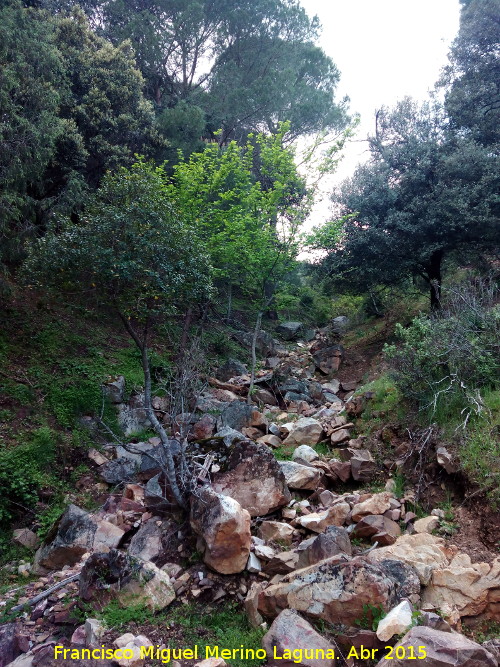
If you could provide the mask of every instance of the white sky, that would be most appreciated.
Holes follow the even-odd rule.
[[[374,113],[381,105],[392,106],[406,94],[423,101],[438,79],[441,68],[446,64],[448,49],[458,30],[460,7],[459,0],[301,0],[301,4],[311,16],[318,15],[323,28],[320,45],[336,64],[342,74],[338,90],[338,100],[347,94],[350,99],[350,110],[361,114],[361,120],[356,139],[361,140],[374,130]],[[328,196],[333,184],[351,175],[357,163],[366,157],[366,143],[358,140],[347,148],[345,158],[334,177],[324,182],[322,188],[326,195],[311,214],[310,224],[319,224],[328,217]]]

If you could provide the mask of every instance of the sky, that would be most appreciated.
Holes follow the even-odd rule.
[[[425,99],[439,77],[441,68],[446,64],[449,47],[458,31],[460,7],[459,0],[299,0],[310,16],[317,15],[323,27],[319,44],[335,63],[341,74],[337,100],[349,95],[351,111],[360,113],[361,121],[355,141],[345,150],[345,157],[336,174],[322,184],[323,201],[318,202],[309,221],[310,226],[320,224],[328,217],[329,204],[327,193],[331,192],[334,185],[352,174],[356,165],[367,157],[367,144],[363,140],[368,133],[374,133],[374,112],[383,105],[391,107],[406,94],[421,101]]]

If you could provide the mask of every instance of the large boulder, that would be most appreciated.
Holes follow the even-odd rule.
[[[328,526],[325,531],[316,537],[306,541],[307,545],[301,549],[301,544],[298,549],[299,555],[299,560],[298,564],[300,568],[308,567],[336,555],[343,554],[350,556],[352,553],[352,548],[348,532],[345,528],[337,526]]]
[[[213,487],[215,491],[235,499],[245,509],[253,516],[263,516],[287,504],[291,499],[283,470],[271,451],[266,445],[249,441],[242,441],[237,444],[231,454],[226,471],[218,474],[214,478]]]
[[[381,493],[373,494],[372,496],[362,502],[355,504],[352,509],[352,519],[356,522],[369,515],[381,515],[392,507],[390,502],[393,497],[393,494],[389,492],[383,492]]]
[[[314,490],[317,488],[322,477],[322,472],[316,468],[303,465],[294,461],[279,461],[279,464],[284,475],[285,476],[286,484],[290,489],[305,490]]]
[[[205,547],[204,558],[205,563],[221,574],[232,574],[242,572],[245,568],[249,557],[251,541],[250,524],[250,515],[235,499],[219,494],[209,487],[203,487],[192,500],[190,520],[192,528],[202,539]]]
[[[335,345],[321,349],[313,354],[313,359],[316,366],[320,371],[327,375],[337,372],[339,369],[343,358],[344,352],[342,345]]]
[[[483,647],[460,634],[444,632],[426,627],[417,626],[410,630],[395,647],[390,661],[391,667],[413,667],[417,662],[429,667],[497,667],[497,659]],[[388,660],[384,657],[377,663],[377,667],[387,667]],[[383,655],[387,655],[386,649]]]
[[[247,374],[248,371],[245,365],[241,362],[230,357],[217,371],[217,378],[223,381],[226,381],[234,377],[235,377]]]
[[[262,645],[267,654],[269,664],[273,664],[275,659],[279,659],[279,664],[288,667],[295,665],[302,665],[306,667],[334,667],[340,652],[335,644],[328,641],[323,637],[304,619],[296,612],[286,608],[279,614],[262,640]]]
[[[429,584],[433,571],[447,567],[454,552],[446,547],[443,539],[432,535],[423,533],[424,534],[403,535],[398,538],[394,544],[376,549],[369,554],[369,559],[374,562],[389,559],[399,560],[413,567],[416,571],[423,585]]]
[[[217,421],[217,426],[219,430],[226,427],[239,431],[246,427],[251,426],[252,420],[252,415],[256,408],[241,401],[234,401],[227,406],[221,413]]]
[[[315,419],[307,417],[303,417],[292,424],[288,436],[284,441],[284,445],[290,445],[295,447],[303,444],[310,445],[316,445],[321,439],[323,428],[320,422]]]
[[[448,566],[433,570],[431,580],[424,592],[423,600],[427,607],[432,606],[440,610],[445,617],[455,621],[459,617],[481,615],[500,622],[500,556],[491,563],[471,563],[470,556],[462,553],[455,556]]]
[[[256,350],[259,355],[265,357],[273,355],[276,348],[275,342],[271,335],[264,330],[260,330],[257,335]],[[253,333],[242,331],[236,331],[233,335],[241,344],[250,349],[252,347],[253,337]]]
[[[303,330],[303,325],[301,322],[291,321],[287,321],[279,324],[276,328],[276,333],[282,338],[287,341],[297,339],[301,334]]]
[[[344,523],[350,512],[350,505],[346,502],[341,502],[336,503],[323,512],[311,513],[300,517],[296,520],[298,524],[305,528],[314,532],[321,533],[329,526],[342,526]]]
[[[350,324],[348,316],[338,316],[333,318],[330,326],[333,333],[340,335],[344,334],[348,329]]]
[[[49,570],[60,569],[66,565],[72,566],[79,561],[84,554],[92,550],[111,549],[117,547],[125,533],[121,528],[103,519],[98,518],[71,504],[49,532],[44,542],[35,555],[33,572],[42,574]]]
[[[80,575],[79,584],[79,594],[82,600],[86,601],[93,600],[97,605],[101,605],[112,599],[116,599],[122,608],[141,604],[153,611],[158,611],[163,609],[175,599],[175,593],[168,574],[156,567],[153,563],[141,561],[114,549],[107,553],[94,553],[86,561]]]
[[[365,557],[358,557],[348,560],[343,555],[338,555],[314,565],[294,572],[284,577],[279,583],[270,586],[259,594],[258,609],[261,614],[269,618],[275,618],[283,609],[290,608],[302,612],[312,618],[320,618],[331,623],[340,623],[352,626],[367,613],[367,608],[380,606],[386,612],[409,595],[418,596],[420,588],[417,576],[408,568],[394,568],[371,563]]]
[[[163,531],[162,527],[157,525],[157,521],[153,519],[142,524],[132,538],[127,551],[129,555],[146,561],[150,561],[160,556],[163,551],[162,540]]]

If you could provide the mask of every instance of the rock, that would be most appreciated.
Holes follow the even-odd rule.
[[[442,617],[437,614],[430,612],[423,612],[420,617],[419,621],[419,625],[428,627],[445,632],[451,632],[453,631],[451,627]]]
[[[412,623],[412,614],[413,610],[411,604],[406,600],[402,600],[397,606],[390,610],[388,614],[379,621],[376,632],[378,638],[382,641],[386,642],[391,639],[394,635],[403,634],[409,629]]]
[[[119,425],[123,432],[127,437],[147,429],[151,428],[151,424],[144,409],[144,393],[133,393],[127,404],[121,402],[118,406],[117,420]]]
[[[258,598],[258,611],[266,617],[273,618],[284,608],[297,609],[312,618],[320,618],[330,623],[340,623],[354,626],[356,621],[365,616],[368,605],[379,606],[386,612],[400,602],[408,590],[408,586],[403,587],[398,579],[390,569],[371,563],[361,556],[345,561],[345,557],[338,555],[307,568],[296,571],[284,577],[279,583],[270,586],[261,592]],[[416,577],[410,589],[413,594],[418,594],[419,585]]]
[[[275,406],[279,404],[274,394],[268,390],[263,388],[257,388],[255,392],[252,397],[252,401],[255,403],[262,403],[260,404]]]
[[[256,350],[259,355],[263,357],[272,356],[276,349],[276,345],[271,335],[264,330],[260,330],[257,336],[256,345]],[[241,344],[250,349],[252,347],[253,339],[253,333],[242,331],[236,331],[233,335]]]
[[[225,574],[234,574],[244,570],[249,557],[251,540],[250,525],[250,514],[234,499],[217,493],[209,487],[204,487],[199,491],[197,496],[193,498],[191,505],[191,525],[193,529],[202,539],[205,545],[204,562],[218,572]]]
[[[115,485],[124,482],[129,481],[134,479],[138,470],[138,464],[133,460],[123,457],[121,457],[107,462],[100,466],[99,473],[106,483]]]
[[[357,481],[366,482],[372,479],[377,469],[376,464],[371,454],[368,450],[361,450],[355,450],[354,454],[350,459],[353,480]]]
[[[260,526],[258,531],[259,537],[260,537],[267,542],[269,541],[287,544],[291,544],[294,531],[293,527],[285,523],[274,521],[263,521]]]
[[[250,552],[246,568],[249,572],[253,573],[257,573],[262,570],[262,566],[260,561],[254,552]]]
[[[301,549],[303,542],[298,549],[299,557],[298,566],[302,568],[310,566],[339,554],[345,554],[349,556],[352,554],[352,548],[348,533],[345,528],[337,526],[328,526],[325,531],[311,540],[306,540],[309,544]]]
[[[287,341],[294,340],[299,337],[302,332],[303,328],[303,324],[301,322],[287,321],[279,324],[276,328],[276,333],[282,338]]]
[[[135,637],[125,645],[120,647],[122,650],[122,655],[127,657],[117,658],[117,664],[121,667],[144,667],[145,659],[142,655],[141,647],[150,647],[154,645],[148,638],[140,634],[139,636]],[[124,635],[121,639],[127,635]]]
[[[307,514],[296,519],[297,523],[303,527],[314,532],[321,533],[329,526],[342,526],[350,512],[350,505],[345,502],[340,502],[333,505],[323,512]]]
[[[243,427],[248,427],[252,425],[252,414],[255,408],[241,401],[236,401],[229,404],[221,413],[217,421],[217,426],[219,430],[225,427],[230,428],[237,431],[241,431]]]
[[[217,371],[216,376],[219,380],[227,381],[234,377],[245,375],[248,373],[247,367],[241,362],[230,357]]]
[[[411,629],[395,647],[393,655],[398,656],[397,647],[403,647],[403,654],[407,657],[401,658],[395,657],[390,663],[392,667],[413,667],[416,658],[420,655],[426,667],[497,667],[496,659],[481,646],[460,634],[443,632],[425,627],[418,626]],[[387,660],[383,658],[377,663],[377,667],[387,667]]]
[[[255,628],[260,626],[264,619],[258,611],[258,597],[267,584],[267,582],[254,582],[251,585],[244,602],[245,611],[250,625]]]
[[[364,516],[373,515],[381,515],[387,510],[391,509],[390,500],[393,496],[390,492],[381,492],[383,493],[374,494],[369,498],[364,501],[353,506],[352,511],[352,519],[356,522],[361,520]]]
[[[104,520],[100,520],[76,506],[71,504],[49,532],[44,542],[35,555],[32,572],[42,574],[47,570],[60,569],[65,565],[73,565],[79,561],[83,554],[89,551],[104,548],[114,549],[121,540],[125,532],[116,526]]]
[[[315,419],[304,417],[292,424],[290,431],[283,444],[296,446],[304,444],[309,445],[316,445],[321,439],[323,429],[321,423]]]
[[[132,633],[128,632],[113,640],[113,645],[118,648],[122,648],[126,646],[128,644],[134,641],[135,637]]]
[[[4,667],[16,659],[21,652],[17,639],[16,627],[16,623],[8,623],[0,626],[0,667]]]
[[[311,447],[307,445],[301,445],[295,449],[292,455],[292,458],[294,461],[299,460],[310,462],[317,460],[319,456],[315,450]]]
[[[40,540],[36,534],[32,531],[26,528],[21,529],[14,529],[12,539],[14,543],[29,549],[33,550],[37,549],[40,543]]]
[[[440,447],[436,449],[436,459],[439,465],[443,467],[448,474],[456,473],[459,469],[458,463],[454,461],[452,454],[444,447]]]
[[[395,559],[406,563],[415,569],[423,585],[429,584],[433,570],[444,568],[449,564],[451,553],[446,549],[444,540],[429,534],[425,534],[404,535],[400,536],[393,545],[382,547],[371,552],[368,556],[370,560],[377,562],[386,559]]]
[[[213,434],[215,430],[216,426],[216,421],[215,417],[209,414],[205,414],[193,425],[191,431],[190,435],[193,440],[204,440],[210,438]]]
[[[330,439],[332,446],[336,446],[350,439],[350,430],[342,428],[334,431],[330,434]]]
[[[377,515],[369,515],[360,520],[356,525],[353,531],[353,535],[357,537],[370,537],[372,542],[378,542],[379,545],[388,545],[394,543],[401,533],[401,529],[397,523],[385,516]]]
[[[246,439],[244,435],[241,432],[229,427],[223,427],[212,437],[216,438],[220,438],[222,440],[226,447],[230,448],[235,442]]]
[[[100,466],[108,462],[110,460],[99,451],[96,449],[92,448],[88,450],[87,455],[89,459],[93,461],[96,465]]]
[[[284,609],[274,620],[269,630],[262,639],[262,645],[267,653],[269,664],[274,664],[274,656],[280,656],[280,663],[288,667],[297,664],[307,667],[333,667],[337,664],[336,659],[340,654],[337,646],[329,642],[324,638],[305,620],[295,611],[290,609]],[[297,656],[302,656],[297,660],[293,658]],[[314,657],[306,657],[310,654]]]
[[[123,403],[124,399],[125,387],[125,377],[120,375],[109,379],[102,385],[102,389],[105,396],[111,403],[116,404]]]
[[[146,561],[150,561],[155,559],[163,552],[162,539],[162,527],[158,526],[155,520],[151,520],[145,523],[142,523],[137,532],[131,539],[128,549],[128,554]]]
[[[351,464],[349,460],[344,462],[334,459],[330,459],[328,462],[330,473],[334,478],[337,478],[344,483],[348,481],[351,477]]]
[[[221,658],[211,657],[213,658],[207,658],[197,663],[196,663],[194,667],[227,667],[227,663]],[[170,663],[171,667],[172,667],[172,663]]]
[[[346,333],[350,323],[348,316],[339,316],[332,319],[330,327],[333,332],[339,335]]]
[[[500,666],[500,638],[498,639],[491,639],[486,641],[482,643],[483,648],[484,648],[494,656],[497,660]]]
[[[234,499],[253,516],[263,516],[287,504],[290,500],[290,494],[282,468],[268,447],[259,443],[248,441],[242,441],[235,446],[232,452],[225,472],[214,475],[213,489],[217,492]]]
[[[277,435],[268,434],[258,438],[256,441],[267,446],[276,448],[281,447],[282,441]]]
[[[339,345],[324,348],[318,351],[313,354],[313,360],[317,368],[326,375],[333,373],[339,370],[344,353],[343,347]]]
[[[101,639],[105,632],[105,628],[102,622],[97,619],[87,618],[84,623],[85,639],[85,643],[87,647],[97,647],[101,643]]]
[[[356,381],[342,381],[341,383],[341,387],[344,392],[350,392],[355,390],[358,384]]]
[[[439,526],[439,519],[434,516],[429,516],[416,520],[413,525],[416,533],[430,533],[434,530]]]
[[[340,381],[337,379],[333,379],[321,385],[322,387],[322,391],[328,393],[337,394],[340,389]]]
[[[264,572],[269,575],[282,574],[286,574],[297,569],[299,558],[298,551],[293,550],[278,553],[271,559],[266,564],[264,568]]]
[[[168,574],[160,569],[150,562],[144,562],[125,585],[122,585],[117,597],[120,606],[124,607],[143,606],[154,612],[163,610],[175,600],[176,595]]]
[[[291,489],[308,490],[314,490],[317,488],[322,477],[322,474],[320,470],[300,464],[294,461],[279,461],[280,468],[284,474],[287,486]]]
[[[472,563],[469,556],[463,553],[455,556],[448,565],[433,569],[431,580],[424,592],[423,597],[424,604],[440,610],[447,619],[454,620],[458,617],[483,615],[496,621],[500,621],[500,556],[491,563]]]

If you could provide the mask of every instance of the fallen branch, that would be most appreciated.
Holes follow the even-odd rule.
[[[47,597],[52,593],[61,588],[65,585],[71,582],[78,580],[80,576],[80,572],[67,578],[59,582],[51,587],[45,591],[39,594],[25,603],[20,605],[15,606],[10,609],[10,612],[16,612],[21,611],[27,606],[31,607],[36,605],[39,602]]]

